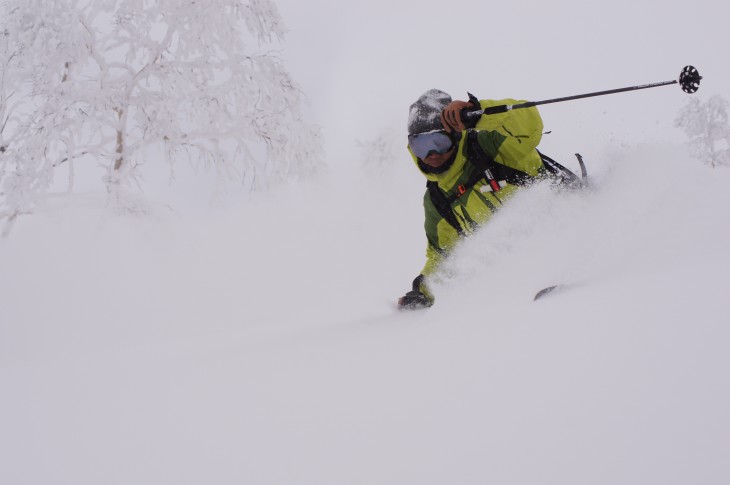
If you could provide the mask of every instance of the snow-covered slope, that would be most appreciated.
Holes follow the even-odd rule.
[[[730,481],[729,299],[730,295],[730,172],[698,165],[680,148],[648,145],[587,158],[595,187],[582,193],[557,193],[543,184],[525,191],[484,230],[466,242],[453,257],[437,290],[438,304],[424,313],[396,313],[392,304],[422,267],[425,245],[420,204],[423,184],[415,170],[376,177],[371,173],[331,173],[310,183],[272,193],[222,214],[184,217],[166,213],[144,219],[106,216],[87,198],[52,200],[41,214],[23,220],[0,248],[0,483],[7,484],[535,484],[721,484]],[[534,303],[536,290],[558,282],[566,289]]]

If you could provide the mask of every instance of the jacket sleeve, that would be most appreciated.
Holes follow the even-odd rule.
[[[498,163],[534,176],[538,176],[538,170],[543,166],[542,161],[536,149],[541,139],[543,128],[542,119],[536,107],[530,107],[493,114],[481,116],[475,128],[478,132],[477,139],[481,147]],[[482,108],[505,104],[509,105],[523,102],[512,98],[503,100],[484,100],[480,101]]]
[[[423,203],[425,216],[424,223],[424,227],[427,240],[426,255],[426,262],[421,272],[422,275],[429,276],[435,272],[447,253],[456,245],[459,239],[459,234],[438,212],[433,203],[427,190],[424,196]]]

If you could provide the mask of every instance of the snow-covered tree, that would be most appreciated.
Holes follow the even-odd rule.
[[[675,121],[675,126],[682,128],[690,139],[694,157],[713,167],[720,165],[730,165],[730,126],[728,126],[728,102],[719,95],[714,95],[703,104],[698,98],[690,98],[687,103],[681,110]]]
[[[303,97],[272,48],[284,35],[282,20],[272,0],[0,0],[2,43],[0,47],[0,151],[0,216],[9,219],[32,210],[34,199],[49,186],[56,166],[69,164],[69,187],[73,184],[73,163],[98,163],[106,169],[105,183],[113,201],[119,199],[136,177],[147,147],[163,145],[171,163],[183,159],[214,166],[222,177],[239,177],[248,188],[259,188],[278,181],[296,179],[319,168],[321,139],[318,129],[303,122],[300,110]]]
[[[402,134],[392,128],[387,128],[380,131],[375,138],[367,140],[356,140],[356,144],[360,151],[361,165],[367,170],[374,172],[379,172],[393,165],[394,161],[402,159],[408,155],[405,148],[406,142],[403,141]]]

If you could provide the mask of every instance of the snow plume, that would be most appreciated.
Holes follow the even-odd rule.
[[[683,146],[664,146],[640,146],[612,152],[611,158],[586,159],[589,173],[593,172],[591,188],[580,190],[558,190],[546,183],[535,184],[509,201],[507,209],[497,213],[492,221],[458,248],[444,267],[438,289],[448,294],[473,280],[488,284],[487,293],[499,293],[506,287],[517,290],[527,284],[536,289],[559,283],[578,287],[629,278],[638,273],[662,271],[667,267],[700,264],[696,251],[722,259],[720,252],[726,238],[723,232],[728,216],[714,213],[724,202],[723,186],[730,181],[727,176],[718,177],[705,167],[694,165]],[[691,193],[693,202],[677,205],[677,194]],[[488,274],[500,274],[494,282],[481,277]],[[725,278],[719,278],[716,283],[726,286]],[[515,265],[515,258],[520,258],[520,264]]]
[[[210,217],[158,220],[99,217],[97,203],[68,197],[52,200],[37,217],[21,219],[0,250],[0,483],[96,485],[110,481],[140,485],[180,484],[470,484],[495,483],[508,485],[719,484],[729,483],[730,391],[727,387],[729,315],[730,172],[696,164],[681,147],[651,145],[624,149],[607,158],[584,152],[595,187],[587,192],[555,192],[546,185],[532,186],[507,203],[494,220],[460,247],[449,262],[451,281],[438,287],[436,306],[423,312],[397,313],[392,306],[424,264],[423,181],[406,155],[397,162],[409,170],[392,176],[396,191],[351,173],[332,173],[283,190],[264,193],[253,202]],[[533,303],[535,291],[555,282],[567,284],[566,290]]]
[[[719,95],[714,95],[704,103],[695,97],[690,98],[675,120],[675,126],[683,129],[689,138],[694,157],[711,166],[730,165],[730,126],[728,126],[728,116],[727,111],[728,101]]]
[[[0,63],[3,67],[0,88],[0,144],[5,148],[0,159],[0,177],[4,179],[0,213],[7,219],[32,211],[34,200],[43,193],[57,166],[70,166],[69,187],[73,187],[74,164],[103,167],[110,200],[123,201],[141,178],[141,166],[159,158],[147,159],[148,150],[165,150],[169,158],[210,166],[222,177],[244,181],[251,190],[306,176],[321,166],[321,139],[318,128],[305,123],[301,114],[302,94],[272,48],[285,32],[276,7],[270,0],[196,2],[173,0],[154,2],[104,0],[92,2],[5,0],[0,21]]]

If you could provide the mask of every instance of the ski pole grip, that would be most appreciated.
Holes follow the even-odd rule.
[[[461,110],[461,119],[467,127],[473,128],[482,115],[487,115],[507,112],[513,108],[513,105],[500,105],[487,108],[483,110],[477,110],[466,108]]]
[[[483,110],[483,114],[487,114],[485,115],[492,114],[503,113],[508,111],[512,109],[512,105],[497,105],[499,106],[494,106],[486,108]]]
[[[483,114],[483,110],[476,110],[472,108],[465,108],[460,111],[460,116],[465,125],[473,127],[482,115]]]

